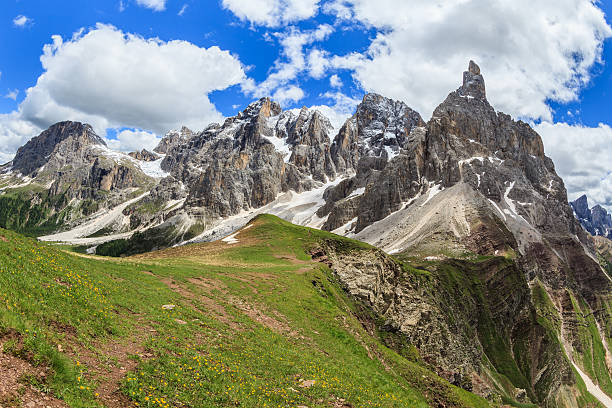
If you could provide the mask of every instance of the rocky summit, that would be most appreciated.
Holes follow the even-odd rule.
[[[261,98],[233,117],[197,132],[186,128],[168,133],[152,153],[144,150],[127,154],[112,151],[89,125],[71,122],[57,123],[19,149],[13,161],[0,167],[0,226],[51,241],[70,243],[97,255],[127,256],[171,247],[200,248],[185,245],[219,240],[224,245],[240,245],[240,236],[275,241],[268,231],[291,231],[307,252],[306,258],[329,269],[331,278],[347,295],[362,326],[387,349],[432,372],[445,383],[478,396],[492,406],[582,407],[603,405],[612,393],[612,363],[607,346],[612,334],[612,297],[608,245],[589,239],[588,233],[610,237],[610,216],[600,206],[589,210],[586,196],[568,205],[566,189],[538,134],[527,124],[495,110],[487,100],[484,77],[478,65],[471,60],[458,89],[450,93],[427,122],[404,102],[368,93],[339,130],[317,109],[284,110],[270,98]],[[433,391],[430,406],[472,406]],[[318,229],[308,230],[286,224],[265,224],[263,214],[271,214],[291,223]],[[386,366],[387,360],[368,348],[368,356]],[[262,316],[253,306],[244,306],[252,316]],[[320,282],[312,279],[312,285],[322,291]],[[292,332],[277,322],[278,331]]]
[[[571,203],[570,204],[576,217],[580,222],[584,229],[594,236],[601,236],[612,239],[612,215],[608,213],[606,209],[599,205],[596,205],[591,208],[589,208],[587,195],[583,195]]]

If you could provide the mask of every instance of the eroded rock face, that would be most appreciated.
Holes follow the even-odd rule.
[[[611,314],[600,312],[610,300],[610,281],[592,255],[586,235],[574,218],[566,199],[567,193],[549,158],[545,156],[541,138],[529,125],[494,110],[486,99],[484,80],[477,65],[472,63],[464,74],[462,86],[439,105],[426,125],[412,128],[399,154],[381,165],[371,159],[378,157],[374,149],[343,156],[358,162],[355,175],[326,193],[327,204],[319,211],[319,216],[328,216],[325,228],[342,233],[398,251],[408,248],[454,252],[458,255],[463,251],[492,255],[515,253],[518,257],[513,273],[508,274],[499,270],[481,278],[514,291],[519,298],[513,299],[494,287],[485,288],[492,299],[498,299],[503,309],[492,308],[492,314],[501,313],[510,329],[496,328],[498,337],[539,345],[539,351],[532,351],[531,364],[544,370],[539,377],[523,373],[530,386],[523,386],[532,401],[552,406],[557,404],[550,391],[572,386],[574,379],[567,364],[553,364],[546,358],[536,358],[537,353],[560,358],[566,353],[549,336],[580,338],[579,334],[569,325],[551,334],[530,317],[536,304],[530,299],[528,281],[542,285],[544,292],[556,302],[560,291],[566,290],[582,302],[588,310],[597,311],[599,325],[609,325]],[[429,327],[435,346],[426,345],[417,329],[409,330],[410,325],[401,325],[398,321],[418,321],[416,329],[426,324],[413,316],[417,311],[405,309],[397,314],[396,329],[403,333],[440,366],[451,371],[464,367],[480,374],[477,355],[486,354],[485,344],[481,338],[482,350],[471,350],[475,359],[469,359],[470,352],[446,339]],[[393,308],[387,299],[408,298],[411,304],[422,304],[415,288],[405,287],[396,279],[389,285],[389,294],[363,293],[366,287],[381,289],[381,273],[374,273],[362,264],[350,261],[348,266],[338,266],[347,273],[338,272],[349,291],[384,315]],[[360,122],[351,117],[336,139],[344,145],[359,146]],[[443,333],[446,329],[461,339],[461,334],[438,320],[434,325]],[[525,281],[513,289],[503,286],[521,275]],[[597,208],[596,220],[605,220],[607,216]],[[563,321],[561,304],[555,303],[559,320]],[[391,295],[391,289],[402,287],[401,295]],[[417,310],[432,310],[431,302]],[[469,308],[466,319],[473,318],[474,309]],[[392,233],[396,236],[390,240],[383,240]],[[506,302],[517,305],[508,310]],[[368,285],[359,284],[360,280],[368,280]],[[441,356],[440,349],[449,351]],[[375,267],[379,272],[387,267]],[[459,341],[465,347],[466,338]],[[437,240],[441,245],[430,245]]]
[[[169,153],[171,149],[175,146],[182,144],[189,140],[195,133],[188,128],[184,126],[178,131],[172,131],[165,135],[162,139],[158,145],[154,150],[155,153],[161,154],[165,154]],[[214,126],[218,126],[217,124],[213,124],[208,127]]]
[[[565,361],[563,348],[537,320],[538,311],[532,302],[531,293],[526,277],[518,264],[508,259],[494,258],[476,263],[468,261],[440,260],[404,267],[378,249],[346,251],[329,242],[313,250],[313,257],[326,263],[332,270],[345,290],[360,303],[380,317],[377,327],[388,346],[401,350],[402,338],[418,350],[419,356],[441,376],[456,385],[491,399],[499,392],[491,375],[491,370],[513,378],[515,388],[511,395],[520,395],[523,402],[533,401],[544,406],[557,406],[556,395],[550,391],[575,384],[570,365]]]
[[[169,170],[174,178],[188,187],[188,195],[185,204],[186,211],[195,213],[208,219],[230,216],[244,210],[263,206],[275,200],[280,193],[290,190],[299,192],[311,189],[319,183],[335,179],[338,175],[330,154],[331,134],[332,127],[329,121],[318,112],[304,108],[297,115],[290,111],[283,112],[278,104],[267,98],[263,98],[219,126],[212,126],[179,144],[172,145],[162,163],[162,168]]]
[[[67,165],[77,167],[89,161],[89,147],[95,145],[106,146],[105,142],[94,132],[91,126],[77,122],[59,122],[46,130],[37,137],[33,138],[18,150],[12,162],[12,169],[28,176],[36,176],[37,171],[43,166],[50,170],[56,171]]]
[[[381,157],[389,160],[399,154],[401,149],[408,148],[411,130],[425,125],[420,115],[408,107],[404,102],[392,100],[376,94],[366,94],[363,99],[362,103],[358,105],[356,113],[344,125],[334,140],[332,148],[332,155],[338,168],[345,171],[357,171],[360,159],[364,157]]]

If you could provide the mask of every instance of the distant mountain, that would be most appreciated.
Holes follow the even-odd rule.
[[[607,341],[612,335],[612,281],[599,264],[593,244],[573,214],[562,179],[556,173],[552,160],[545,155],[541,137],[527,124],[495,110],[487,101],[485,83],[479,67],[471,61],[459,88],[446,97],[427,122],[406,103],[368,93],[352,115],[339,130],[320,112],[307,108],[283,111],[279,104],[267,98],[260,99],[235,116],[198,132],[186,128],[168,133],[154,151],[128,155],[111,151],[89,126],[67,122],[55,125],[22,147],[12,162],[0,167],[0,226],[44,236],[40,239],[83,245],[100,254],[127,255],[185,243],[220,239],[238,230],[259,213],[270,213],[293,223],[327,230],[372,244],[402,260],[397,263],[380,252],[364,258],[322,247],[319,254],[346,290],[373,314],[376,328],[404,340],[389,345],[400,351],[409,344],[443,378],[494,401],[498,398],[550,407],[579,407],[588,402],[577,367],[612,395],[612,380],[601,364],[607,364]],[[433,264],[415,276],[411,257]],[[599,210],[589,210],[591,223],[602,218]],[[581,202],[577,214],[585,214]]]
[[[589,208],[587,195],[583,195],[576,200],[570,203],[576,217],[584,228],[586,230],[593,236],[601,236],[612,239],[612,215],[608,213],[606,209],[599,205]]]

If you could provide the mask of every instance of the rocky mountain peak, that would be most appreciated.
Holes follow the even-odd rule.
[[[185,126],[184,126],[179,130],[173,130],[167,133],[153,150],[153,152],[161,154],[167,154],[173,146],[175,146],[187,141],[194,136],[194,132]]]
[[[586,195],[582,195],[582,196],[570,203],[578,219],[585,219],[590,220],[591,216],[591,212],[588,203],[588,199]]]
[[[12,162],[12,169],[26,175],[31,175],[48,162],[50,157],[55,153],[65,158],[69,162],[71,156],[79,157],[87,146],[98,145],[106,146],[104,140],[96,134],[90,125],[77,122],[65,121],[54,124],[38,136],[33,138],[23,146],[19,148]]]
[[[481,75],[480,68],[473,60],[469,62],[468,70],[463,73],[463,84],[459,91],[462,96],[471,97],[479,99],[486,99],[486,95],[485,84],[483,76]]]
[[[582,195],[582,196],[570,203],[575,216],[585,230],[594,236],[604,236],[612,239],[612,215],[608,213],[606,209],[600,205],[596,205],[589,209],[588,199],[586,195]]]
[[[289,143],[294,144],[312,145],[320,143],[329,143],[329,140],[336,135],[332,135],[333,127],[329,119],[325,117],[317,110],[311,110],[303,106],[288,135]]]
[[[358,105],[356,113],[353,117],[359,130],[358,138],[363,150],[362,155],[380,156],[386,155],[389,159],[396,156],[402,148],[406,148],[410,132],[416,127],[424,127],[425,123],[419,113],[410,108],[404,102],[395,100],[371,93],[364,96],[362,103]]]
[[[253,118],[257,117],[266,118],[279,115],[282,111],[281,107],[278,103],[273,101],[268,97],[263,97],[257,101],[252,103],[245,109],[237,115],[238,120],[239,119]]]

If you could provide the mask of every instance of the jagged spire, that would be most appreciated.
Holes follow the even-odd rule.
[[[486,99],[486,93],[484,79],[480,72],[480,68],[474,61],[470,60],[468,70],[463,73],[463,84],[460,90],[461,96],[470,96],[479,99]]]

